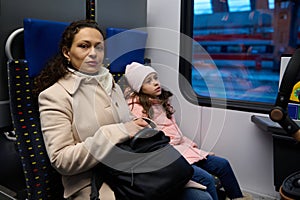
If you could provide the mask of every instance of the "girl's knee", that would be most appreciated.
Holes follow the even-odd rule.
[[[229,161],[227,159],[223,158],[219,158],[219,164],[224,168],[226,168],[231,167]]]
[[[213,175],[209,173],[205,173],[205,175],[203,176],[205,180],[206,184],[213,185],[215,184],[215,180]]]
[[[213,175],[209,174],[210,175],[206,178],[208,179],[210,183],[214,185],[215,183],[215,177]]]

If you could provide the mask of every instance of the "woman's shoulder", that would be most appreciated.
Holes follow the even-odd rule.
[[[52,96],[56,97],[59,96],[63,96],[67,94],[68,93],[66,89],[66,85],[70,85],[75,82],[71,80],[69,75],[67,75],[67,78],[62,78],[56,82],[52,85],[47,88],[40,93],[39,96]]]
[[[66,95],[67,94],[62,86],[57,82],[55,83],[46,89],[42,91],[39,95],[39,99],[46,99],[44,98],[49,99],[56,99]]]

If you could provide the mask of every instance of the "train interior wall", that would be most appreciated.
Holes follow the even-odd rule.
[[[148,27],[155,27],[159,29],[149,36],[148,43],[150,47],[147,52],[147,57],[151,58],[152,63],[159,63],[156,68],[160,75],[162,84],[171,89],[174,93],[176,116],[184,133],[193,138],[201,145],[203,149],[214,152],[218,155],[228,158],[235,172],[243,190],[250,192],[255,196],[273,199],[279,198],[279,194],[275,190],[273,183],[273,156],[272,139],[271,134],[267,134],[259,129],[250,119],[253,114],[261,115],[260,114],[223,109],[196,106],[185,100],[180,91],[178,83],[179,59],[178,60],[179,50],[180,10],[181,0],[167,0],[163,1],[157,0],[150,0],[148,3],[148,10],[147,23]],[[163,77],[174,77],[172,80]]]

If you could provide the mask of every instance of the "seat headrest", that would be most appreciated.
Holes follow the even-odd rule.
[[[106,36],[107,38],[105,43],[106,49],[106,58],[108,59],[110,72],[113,73],[124,73],[126,65],[135,62],[144,63],[144,57],[146,44],[148,33],[144,31],[136,29],[132,29],[112,28],[111,27],[106,29]]]
[[[23,20],[24,30],[24,38],[25,58],[28,62],[29,68],[29,77],[33,77],[39,74],[41,70],[45,65],[48,60],[56,54],[58,53],[58,48],[62,33],[69,24],[70,23],[44,20],[26,18]]]

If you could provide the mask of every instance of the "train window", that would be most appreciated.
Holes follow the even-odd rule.
[[[190,100],[189,95],[196,95],[198,104],[204,106],[222,107],[225,106],[230,109],[264,113],[268,113],[274,104],[277,95],[280,69],[280,59],[282,54],[291,54],[300,44],[300,11],[299,13],[300,3],[292,0],[285,0],[284,2],[271,0],[250,0],[246,1],[232,0],[222,1],[212,0],[196,0],[192,1],[188,0],[182,0],[181,13],[181,32],[190,37],[192,42],[181,41],[180,45],[182,58],[180,58],[180,73],[190,82],[193,92],[186,92],[186,88],[180,88],[184,95]]]
[[[227,47],[227,51],[225,52],[230,53],[239,53],[243,52],[243,46],[237,45],[228,45]]]
[[[212,12],[211,0],[197,0],[199,1],[195,1],[194,6],[194,13],[199,14],[211,14]]]
[[[212,45],[207,45],[206,48],[208,52],[213,53],[220,53],[222,50],[222,46]],[[195,48],[197,48],[196,46]]]
[[[268,3],[269,9],[274,9],[274,0],[269,0]]]
[[[231,12],[243,11],[247,11],[251,10],[250,4],[250,0],[242,0],[244,1],[238,0],[227,0],[230,13]]]

